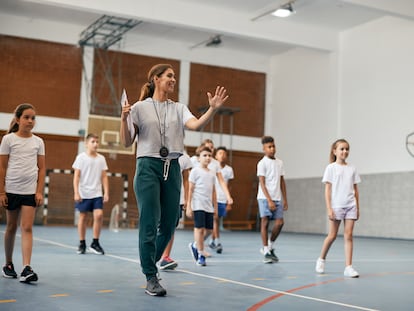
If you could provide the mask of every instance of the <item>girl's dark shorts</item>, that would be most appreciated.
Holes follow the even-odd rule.
[[[5,208],[8,210],[16,210],[22,206],[29,206],[36,207],[35,194],[25,195],[9,193],[6,193],[8,201],[8,206]]]

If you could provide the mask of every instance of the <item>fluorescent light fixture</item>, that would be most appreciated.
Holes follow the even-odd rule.
[[[282,18],[287,17],[294,13],[294,11],[292,7],[291,3],[287,3],[289,4],[284,5],[277,9],[275,11],[271,13],[273,16],[280,17]]]

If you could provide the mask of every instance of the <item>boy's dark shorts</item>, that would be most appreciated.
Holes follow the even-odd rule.
[[[193,212],[194,216],[194,227],[197,228],[204,228],[209,230],[213,230],[214,213],[211,213],[200,210],[198,210]]]
[[[31,206],[36,207],[35,194],[25,195],[9,193],[6,193],[8,201],[8,206],[5,208],[8,210],[16,210],[22,206]]]
[[[226,211],[227,205],[227,203],[221,203],[219,202],[217,203],[218,207],[218,217],[225,217],[227,214],[227,209]]]
[[[97,198],[87,199],[82,199],[82,201],[81,202],[77,202],[75,203],[75,207],[78,211],[82,213],[91,212],[96,209],[103,209],[103,197],[95,197]]]

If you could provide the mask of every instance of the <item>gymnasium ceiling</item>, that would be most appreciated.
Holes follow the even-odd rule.
[[[133,35],[143,35],[175,41],[191,49],[200,49],[223,48],[231,50],[241,50],[270,56],[284,52],[294,47],[304,47],[327,51],[334,51],[338,45],[338,33],[386,16],[391,16],[414,20],[414,0],[299,0],[293,1],[294,14],[286,19],[278,18],[266,13],[290,1],[288,0],[155,0],[148,1],[131,0],[0,0],[0,13],[32,19],[43,19],[79,25],[85,29],[102,15],[111,15],[143,21],[129,32]],[[209,48],[204,44],[216,35],[220,35],[223,43]]]

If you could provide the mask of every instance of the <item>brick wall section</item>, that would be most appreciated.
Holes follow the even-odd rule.
[[[119,103],[123,88],[126,89],[130,103],[135,103],[138,99],[140,94],[141,86],[147,82],[147,73],[152,66],[159,63],[167,63],[172,65],[176,76],[177,82],[174,93],[170,97],[172,100],[177,101],[179,92],[180,62],[175,60],[118,52],[96,49],[94,55],[94,71],[93,76],[91,114],[111,116],[120,116]],[[108,81],[112,81],[115,90],[111,91]],[[110,80],[105,74],[110,75]]]
[[[25,102],[33,104],[40,115],[56,117],[77,119],[79,115],[79,107],[82,65],[80,48],[75,46],[0,35],[0,112],[12,113],[17,105]]]
[[[237,107],[242,110],[234,115],[234,119],[233,134],[237,135],[257,137],[263,136],[264,130],[265,96],[265,91],[266,75],[261,73],[207,65],[191,63],[189,108],[195,114],[199,116],[198,109],[208,105],[206,91],[213,93],[217,85],[224,86],[227,90],[230,96],[225,105],[228,107]],[[228,118],[224,119],[228,122],[223,122],[223,133],[229,134],[230,130]],[[219,132],[219,120],[216,115],[214,122],[214,132]]]

